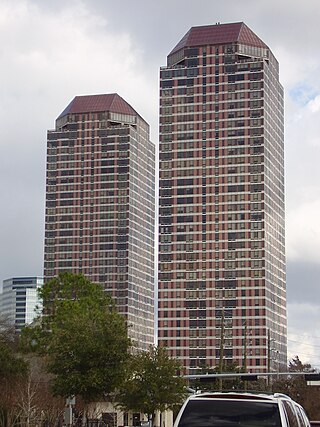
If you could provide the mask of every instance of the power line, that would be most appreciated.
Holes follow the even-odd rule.
[[[239,378],[243,380],[256,380],[252,377],[263,377],[286,376],[303,376],[306,380],[308,379],[311,381],[318,381],[320,377],[319,373],[300,371],[292,371],[288,372],[275,372],[253,373],[235,373],[237,372],[229,373],[223,373],[201,374],[195,374],[183,375],[183,377],[192,380],[199,380],[204,382],[216,379],[221,378],[231,379],[235,377]]]
[[[296,356],[299,356],[301,354],[308,355],[312,355],[312,353],[304,352],[291,351],[289,348],[290,352],[289,350],[290,353],[295,353]],[[310,351],[310,349],[305,349],[308,351]]]
[[[318,345],[310,344],[298,341],[288,339],[288,342],[292,342],[302,344],[308,346],[316,347],[320,348],[320,345]]]
[[[302,353],[298,352],[300,353],[295,355],[299,356],[300,356],[300,355],[308,357],[308,356],[311,357],[318,357],[313,354],[307,353]]]
[[[319,339],[320,341],[320,337],[318,337],[307,335],[303,335],[291,334],[297,336],[297,337],[310,338],[315,339]]]

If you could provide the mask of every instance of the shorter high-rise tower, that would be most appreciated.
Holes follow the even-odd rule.
[[[46,281],[63,271],[81,272],[92,281],[99,283],[114,297],[119,311],[127,317],[129,334],[139,348],[144,348],[153,343],[154,329],[154,278],[155,148],[149,137],[149,126],[133,108],[117,94],[77,96],[57,118],[55,130],[48,131],[47,156],[45,246],[44,275]]]

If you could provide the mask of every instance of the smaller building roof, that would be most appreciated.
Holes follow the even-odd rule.
[[[121,97],[118,94],[114,93],[112,94],[86,95],[84,96],[76,96],[59,116],[58,119],[68,114],[78,114],[85,113],[102,112],[107,111],[115,113],[133,115],[138,115],[138,113]]]
[[[169,54],[170,55],[185,47],[192,47],[210,45],[217,45],[238,42],[242,44],[259,47],[267,48],[267,46],[247,25],[242,22],[235,23],[231,23],[202,26],[192,27],[185,35]]]

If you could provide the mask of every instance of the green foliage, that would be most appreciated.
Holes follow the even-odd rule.
[[[28,369],[28,365],[22,358],[17,355],[17,342],[14,327],[5,319],[1,316],[0,323],[0,381],[7,380],[5,381],[15,380],[23,377],[27,375]]]
[[[179,371],[181,367],[177,361],[169,357],[165,348],[151,346],[148,352],[140,352],[132,356],[128,369],[128,375],[117,396],[117,400],[121,408],[128,411],[130,410],[147,414],[151,418],[157,410],[162,411],[173,407],[182,402],[186,395],[186,383],[184,379],[178,375]]]
[[[130,341],[127,336],[127,330],[124,318],[117,312],[114,304],[110,297],[106,295],[100,285],[92,283],[82,275],[66,272],[61,274],[44,285],[40,292],[43,303],[43,314],[32,327],[26,328],[23,332],[22,343],[24,348],[45,356],[48,373],[53,374],[52,387],[55,395],[66,397],[73,395],[81,395],[85,402],[103,398],[117,387],[123,378],[130,345]]]
[[[25,376],[28,371],[28,366],[26,362],[22,358],[18,357],[8,345],[0,343],[0,380],[7,379],[15,379],[21,376]]]

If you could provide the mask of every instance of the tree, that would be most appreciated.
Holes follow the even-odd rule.
[[[20,357],[16,355],[14,351],[11,346],[6,343],[0,342],[0,381],[6,380],[8,381],[17,379],[17,378],[22,377],[27,373],[28,369],[27,363]]]
[[[58,420],[62,418],[65,406],[65,399],[61,398],[53,397],[50,388],[48,374],[44,372],[42,359],[33,355],[28,360],[30,366],[28,378],[21,386],[16,395],[16,404],[19,414],[20,425],[25,427],[39,425],[44,425],[47,427],[52,427],[57,425]]]
[[[13,425],[20,415],[17,406],[17,401],[16,396],[24,383],[28,375],[28,363],[21,358],[17,353],[18,348],[17,343],[17,337],[14,326],[5,316],[0,316],[0,426],[6,426]]]
[[[22,376],[26,376],[28,369],[28,364],[20,357],[17,354],[18,347],[17,342],[17,337],[14,326],[5,316],[0,316],[0,381],[6,380],[15,379]]]
[[[289,365],[288,368],[290,372],[305,372],[310,373],[315,372],[315,369],[308,363],[304,364],[299,358],[297,355],[289,361]]]
[[[308,385],[304,377],[303,373],[313,373],[317,371],[308,363],[304,364],[297,355],[289,361],[288,370],[295,373],[299,372],[303,375],[293,375],[284,379],[279,379],[272,384],[272,390],[275,392],[285,393],[303,406],[306,411],[309,418],[314,420],[320,418],[319,401],[320,397],[319,392],[319,387]]]
[[[165,348],[161,347],[150,346],[149,351],[145,352],[140,352],[132,356],[128,369],[128,375],[121,387],[116,397],[120,407],[124,410],[130,411],[140,412],[148,415],[148,420],[153,421],[154,417],[156,411],[163,411],[167,409],[171,409],[182,402],[186,395],[186,382],[179,374],[180,366],[177,361],[169,357]]]
[[[117,312],[114,304],[110,297],[106,295],[101,286],[91,282],[82,275],[65,272],[45,284],[40,291],[40,296],[43,301],[43,308],[42,313],[33,326],[24,329],[22,339],[23,347],[29,351],[33,351],[45,357],[47,371],[52,375],[52,388],[55,395],[66,397],[73,395],[79,395],[87,402],[103,398],[114,391],[119,385],[124,375],[130,344],[124,317]]]

